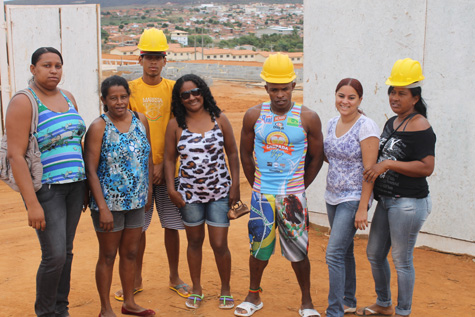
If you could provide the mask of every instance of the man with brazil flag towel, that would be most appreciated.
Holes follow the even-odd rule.
[[[291,262],[301,290],[302,300],[299,310],[300,316],[321,316],[314,308],[310,293],[310,263],[308,259],[308,217],[305,190],[315,178],[323,164],[323,142],[320,119],[314,111],[292,101],[292,92],[295,87],[295,74],[293,64],[287,55],[277,53],[268,57],[263,66],[261,76],[266,82],[265,88],[270,98],[270,102],[265,102],[249,109],[244,116],[242,129],[240,150],[243,169],[248,182],[253,188],[250,217],[248,226],[251,245],[250,268],[250,287],[246,300],[235,309],[235,316],[251,316],[254,312],[264,307],[260,295],[263,290],[260,286],[263,273],[275,248],[276,232],[278,229],[282,255]]]

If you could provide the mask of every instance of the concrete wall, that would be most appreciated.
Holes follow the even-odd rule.
[[[474,211],[475,198],[473,184],[475,173],[471,159],[475,157],[475,147],[471,146],[475,139],[475,131],[473,122],[475,107],[471,94],[475,80],[475,21],[473,17],[475,2],[470,0],[456,0],[449,2],[441,0],[361,1],[344,0],[338,1],[319,1],[305,0],[305,27],[304,98],[304,103],[320,114],[325,136],[328,119],[337,115],[334,105],[334,88],[343,77],[355,77],[361,81],[365,89],[362,107],[367,115],[376,121],[381,129],[388,117],[393,115],[388,102],[386,80],[390,73],[393,63],[398,59],[409,57],[422,62],[425,78],[422,94],[428,105],[428,116],[437,136],[435,171],[429,179],[429,183],[433,205],[432,213],[423,227],[418,242],[440,250],[458,253],[475,254],[475,215]],[[321,224],[327,224],[323,196],[325,188],[326,167],[325,165],[316,181],[310,188],[309,208],[316,212],[312,219]]]
[[[99,5],[22,6],[5,5],[6,15],[8,58],[0,60],[2,64],[0,68],[2,73],[2,109],[4,116],[9,101],[14,92],[27,87],[29,80],[32,76],[29,69],[31,61],[31,55],[38,47],[51,46],[61,51],[64,60],[62,81],[59,86],[71,92],[77,101],[79,112],[85,120],[87,125],[100,114],[99,86],[100,62],[100,38]],[[3,80],[4,76],[9,80]]]

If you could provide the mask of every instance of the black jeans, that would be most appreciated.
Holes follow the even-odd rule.
[[[42,259],[37,273],[36,282],[36,294],[35,311],[37,316],[46,317],[61,317],[68,316],[68,297],[70,289],[70,279],[71,271],[73,242],[80,217],[86,188],[85,181],[53,185],[44,184],[36,194],[45,214],[46,227],[44,231],[37,230],[37,234],[40,244],[42,252]]]

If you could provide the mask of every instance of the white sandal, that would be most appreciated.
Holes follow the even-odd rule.
[[[321,316],[316,309],[311,309],[307,308],[305,309],[299,309],[299,313],[301,317],[318,316],[320,317]]]
[[[234,312],[235,315],[238,316],[248,317],[251,316],[257,311],[263,308],[263,302],[259,303],[261,304],[256,305],[250,302],[245,302],[247,301],[243,302],[237,306],[235,311]],[[246,311],[245,313],[241,313],[237,312],[237,310],[238,308]]]

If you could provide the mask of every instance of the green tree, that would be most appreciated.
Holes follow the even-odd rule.
[[[101,30],[101,39],[105,42],[107,42],[109,38],[109,34],[106,30],[102,29]]]
[[[203,35],[191,35],[189,36],[188,37],[188,46],[194,46],[195,40],[196,38],[196,45],[199,47],[203,46],[202,45],[202,40],[205,46],[213,43],[213,39],[209,36],[207,35],[201,36]]]

